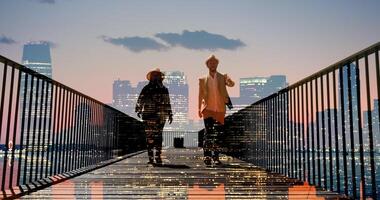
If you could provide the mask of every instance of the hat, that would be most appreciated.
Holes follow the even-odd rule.
[[[157,69],[152,70],[149,72],[148,72],[146,76],[147,80],[149,80],[150,81],[152,73],[160,73],[162,81],[164,78],[164,73],[161,72],[159,68],[155,68]]]
[[[205,63],[207,65],[209,61],[213,60],[217,61],[218,64],[219,62],[219,60],[215,57],[216,56],[212,54],[212,55],[209,56]]]

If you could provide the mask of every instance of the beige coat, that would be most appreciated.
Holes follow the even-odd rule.
[[[204,77],[199,79],[199,94],[198,109],[203,112],[207,107],[208,89],[207,85],[208,83],[208,76]],[[229,78],[225,78],[225,76],[218,72],[216,73],[218,86],[219,93],[222,97],[224,102],[226,103],[228,102],[228,98],[229,96],[227,91],[226,86],[231,87],[233,87],[235,83],[230,79]],[[225,114],[226,108],[225,104],[224,103],[223,107],[217,109],[223,111]]]

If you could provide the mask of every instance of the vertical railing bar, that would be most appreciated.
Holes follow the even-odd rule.
[[[305,115],[304,117],[305,110],[304,105],[305,107],[304,100],[305,102],[304,89],[306,84],[302,84],[301,87],[301,107],[302,107],[301,111],[302,131],[301,130],[302,138],[302,169],[303,167],[302,173],[303,177],[303,181],[306,181],[306,154],[305,149],[306,151],[305,142]],[[307,122],[306,125],[307,127]]]
[[[4,103],[5,96],[6,84],[7,74],[7,70],[8,66],[7,62],[4,63],[3,74],[3,78],[2,89],[1,96],[0,113],[1,118],[0,123],[0,138],[2,137],[3,133],[3,117],[4,107],[5,101]],[[6,168],[4,167],[1,175],[4,177],[6,176]],[[1,189],[4,190],[5,179],[4,180],[1,184]],[[8,135],[8,132],[4,133],[7,135]],[[4,158],[4,162],[5,160],[7,158]],[[4,163],[6,163],[5,161]]]
[[[49,102],[47,102],[47,104],[49,103],[49,124],[47,130],[47,149],[46,156],[45,173],[45,177],[48,177],[49,173],[48,169],[50,168],[48,165],[50,160],[50,166],[52,163],[50,159],[50,151],[52,151],[53,144],[53,140],[51,140],[51,134],[53,134],[52,124],[53,122],[52,114],[53,110],[53,99],[54,89],[54,85],[53,83],[49,83],[51,84],[46,86],[48,86],[48,98]],[[49,90],[50,88],[50,92],[49,94]],[[56,100],[55,98],[54,101]]]
[[[278,102],[279,97],[277,94],[274,98],[274,108],[275,110],[274,115],[275,119],[274,117],[275,122],[274,126],[275,134],[275,159],[276,173],[280,173],[279,159],[280,157],[279,155],[280,151],[279,146],[280,142],[279,131],[279,118],[278,120],[279,115]]]
[[[314,137],[315,139],[314,132],[314,103],[313,98],[314,100],[313,93],[313,80],[311,80],[310,83],[310,95],[311,113],[311,140],[312,156],[313,176],[313,184],[316,185],[316,172],[315,155],[315,142]],[[316,111],[317,113],[317,109],[316,107]],[[317,96],[317,95],[318,94],[314,95]]]
[[[310,173],[311,175],[310,168],[310,135],[309,118],[309,94],[308,87],[309,83],[308,81],[305,85],[305,94],[306,118],[306,141],[307,147],[306,149],[307,153],[306,157],[307,161],[307,178],[306,178],[308,183],[312,182],[311,181]]]
[[[300,92],[301,86],[298,86],[297,89],[297,126],[298,124],[297,132],[297,136],[298,148],[296,148],[298,156],[298,175],[297,174],[298,179],[302,179],[302,169],[301,146],[301,118],[300,113],[301,107],[300,109],[301,104],[300,99]],[[297,166],[296,167],[297,169]]]
[[[29,109],[28,110],[28,124],[27,129],[28,131],[26,137],[25,154],[25,160],[24,171],[23,184],[27,183],[26,182],[26,176],[28,161],[29,142],[30,131],[31,115],[32,111],[31,113],[32,108],[33,96],[34,77],[35,76],[32,76],[30,80],[31,83],[30,84],[29,104],[28,105]],[[31,173],[30,176],[32,176]]]
[[[74,93],[73,95],[72,120],[72,133],[70,143],[71,150],[70,165],[69,171],[71,171],[75,169],[75,164],[78,160],[78,158],[76,154],[77,147],[76,145],[78,141],[78,134],[77,123],[76,121],[78,117],[78,113],[76,111],[78,104],[78,98],[77,94]]]
[[[279,146],[280,150],[279,159],[279,166],[280,170],[279,173],[284,174],[285,170],[284,161],[284,148],[283,148],[285,143],[284,138],[284,134],[285,132],[283,120],[284,120],[284,114],[283,103],[283,99],[284,93],[279,93],[278,98],[278,109],[279,111],[278,116],[280,125],[279,138]]]
[[[99,133],[100,127],[100,108],[96,102],[95,104],[95,132],[94,136],[95,148],[94,147],[96,158],[96,162],[99,162],[101,159],[101,152],[99,151],[100,147],[99,139],[100,131]]]
[[[59,121],[60,107],[61,94],[61,90],[59,86],[57,84],[56,86],[52,88],[55,88],[54,97],[55,95],[54,102],[54,115],[52,122],[53,122],[52,135],[51,160],[50,171],[50,173],[51,177],[54,173],[55,175],[55,169],[57,153],[57,142],[58,140],[57,129]]]
[[[85,160],[83,167],[84,165],[84,167],[89,165],[89,158],[88,160],[89,155],[89,151],[90,133],[90,122],[91,118],[90,113],[90,102],[89,100],[85,98],[86,111],[86,119],[87,117],[85,132],[85,145],[84,158],[84,162]]]
[[[356,86],[357,104],[358,122],[359,142],[360,164],[361,182],[358,186],[362,189],[359,191],[361,192],[364,198],[366,194],[366,186],[364,166],[363,138],[362,125],[362,119],[361,112],[362,114],[361,103],[361,89],[360,78],[359,61],[357,58],[355,62],[356,64],[356,70],[355,74]],[[367,70],[368,66],[368,57],[366,54],[365,59],[365,67]],[[361,184],[363,186],[361,187],[360,186]],[[370,77],[365,77],[368,78]]]
[[[343,154],[343,158],[344,176],[344,186],[345,194],[348,195],[348,184],[347,165],[347,160],[346,155],[347,157],[346,144],[345,125],[345,118],[344,114],[345,110],[344,101],[344,92],[343,87],[344,89],[343,72],[343,67],[345,66],[341,66],[339,69],[340,92],[341,108],[341,117],[342,135],[342,140]]]
[[[317,140],[317,157],[318,181],[318,186],[321,186],[321,167],[320,146],[320,127],[319,120],[320,122],[319,111],[319,106],[318,97],[319,99],[318,92],[318,78],[316,78],[315,81],[315,94],[316,100],[315,98],[316,106],[316,128],[317,136],[316,134]]]
[[[72,127],[71,126],[70,121],[71,123],[72,107],[72,94],[74,94],[70,91],[68,91],[68,100],[66,106],[67,106],[66,119],[66,129],[65,133],[64,158],[64,172],[67,172],[68,170],[70,161],[68,160],[68,156],[70,153],[70,143],[69,141]]]
[[[17,185],[20,185],[21,172],[22,154],[23,145],[24,137],[25,122],[26,108],[27,89],[28,83],[28,74],[25,74],[24,83],[24,88],[23,93],[24,91],[23,100],[23,109],[21,126],[20,135],[20,142],[19,159],[18,167],[17,180]],[[23,180],[24,181],[24,177]],[[26,182],[22,182],[24,183]]]
[[[351,160],[351,170],[352,176],[351,178],[353,191],[353,195],[355,198],[357,197],[356,180],[355,158],[354,140],[353,125],[353,113],[352,108],[353,110],[352,99],[352,84],[351,69],[351,65],[349,64],[347,65],[348,85],[348,103],[349,109],[348,107],[349,115],[349,126],[350,132]]]
[[[297,171],[296,173],[297,167],[296,169],[297,164],[296,159],[297,159],[296,154],[296,136],[297,132],[296,127],[296,89],[293,89],[292,94],[292,102],[293,106],[292,107],[293,109],[292,114],[293,112],[292,121],[292,130],[293,128],[292,134],[292,138],[291,136],[292,142],[292,169],[293,167],[292,173],[293,173],[292,177],[295,178],[297,177]]]
[[[58,153],[57,151],[56,160],[56,164],[55,174],[61,173],[61,169],[62,163],[61,159],[62,147],[62,141],[64,126],[64,120],[65,106],[64,106],[66,98],[66,90],[61,87],[62,95],[62,99],[60,107],[61,108],[61,112],[58,112],[58,115],[60,115],[60,119],[59,126],[57,130],[57,139],[60,141],[57,141]]]
[[[13,99],[14,78],[14,67],[11,67],[11,76],[10,85],[9,98],[8,103],[9,101],[8,108],[8,114],[6,128],[5,143],[5,147],[3,163],[2,182],[1,186],[1,190],[4,191],[5,187],[7,173],[6,175],[7,168],[6,165],[8,161],[8,153],[10,132],[12,107]],[[5,90],[2,90],[1,112],[0,113],[1,117],[1,121],[3,121],[3,109],[2,111],[5,101],[4,103],[3,93],[5,96]],[[2,123],[0,126],[0,130],[2,133]],[[3,84],[3,89],[5,88]],[[11,185],[7,186],[10,187]],[[9,66],[4,66],[7,67]]]
[[[333,92],[334,100],[333,98],[334,104],[334,124],[335,142],[335,149],[336,159],[335,157],[336,163],[336,172],[337,192],[339,193],[341,192],[340,187],[340,166],[339,158],[340,160],[339,153],[339,149],[338,124],[338,120],[337,113],[338,109],[337,105],[337,101],[336,96],[337,98],[336,89],[337,91],[336,82],[336,72],[334,69],[333,74]]]
[[[290,144],[290,127],[291,129],[289,122],[290,124],[290,114],[291,110],[290,97],[289,98],[291,90],[287,90],[286,93],[286,112],[287,110],[286,117],[286,128],[287,152],[287,164],[286,162],[287,170],[287,176],[291,177],[291,171],[290,162],[291,158],[290,149],[291,145]]]
[[[59,174],[60,172],[60,168],[59,168],[62,164],[61,160],[60,160],[62,148],[62,142],[63,126],[64,114],[64,110],[65,94],[65,89],[61,87],[60,88],[60,95],[61,99],[59,107],[59,113],[58,111],[59,120],[57,128],[57,133],[56,131],[57,137],[57,150],[55,158],[56,163],[55,164],[55,169],[54,174]]]
[[[33,123],[32,140],[32,147],[31,158],[29,174],[29,182],[32,182],[33,180],[33,162],[34,158],[35,138],[37,122],[36,116],[37,116],[38,105],[39,87],[39,80],[40,80],[37,76],[36,79],[36,86],[35,101],[34,110]]]
[[[86,158],[86,166],[90,165],[91,164],[91,160],[89,159],[91,156],[91,147],[92,143],[91,139],[92,133],[92,118],[93,110],[90,99],[89,101],[88,99],[88,107],[89,105],[88,112],[88,118],[89,116],[87,127],[88,125],[87,129],[86,134],[87,132],[87,136],[86,143],[87,141]]]
[[[267,150],[268,158],[267,156],[268,160],[267,164],[270,171],[271,169],[271,113],[270,100],[268,100],[267,103],[268,116],[267,129],[268,134],[267,136],[268,140],[267,138],[268,146]]]
[[[46,129],[47,119],[47,113],[48,109],[47,104],[48,106],[49,90],[49,84],[46,80],[46,86],[45,99],[44,116],[44,121],[43,123],[44,125],[42,129],[43,130],[42,141],[42,148],[41,153],[42,153],[41,157],[41,161],[40,176],[39,178],[42,179],[42,177],[47,177],[46,176],[46,174],[43,176],[44,163],[45,151],[49,150],[47,149],[49,148],[45,148],[45,145],[49,146],[47,145],[49,144],[45,144],[46,134],[46,133],[50,132]],[[47,157],[45,162],[47,162]]]
[[[327,73],[326,76],[326,86],[327,92],[326,90],[327,96],[327,101],[328,117],[327,115],[328,121],[327,119],[328,127],[328,133],[329,139],[328,137],[329,155],[329,180],[330,190],[333,191],[333,169],[332,150],[332,143],[331,124],[331,114],[330,95],[330,73]]]
[[[261,119],[262,117],[261,122],[261,130],[262,128],[261,137],[260,145],[261,147],[261,155],[264,155],[265,157],[265,144],[264,146],[265,138],[264,140],[265,136],[265,120],[266,115],[265,110],[264,103],[262,103],[260,104],[261,108],[261,113],[262,111]],[[260,157],[260,159],[261,167],[265,167],[265,158]]]
[[[39,109],[39,123],[37,131],[38,131],[37,140],[37,156],[36,160],[35,175],[35,180],[38,180],[40,174],[38,173],[39,165],[39,154],[41,146],[40,147],[41,143],[40,141],[41,137],[42,116],[43,102],[44,99],[43,98],[45,83],[43,79],[41,79],[42,84],[41,85],[41,97],[40,95],[41,100],[36,104],[39,104],[40,108]],[[37,116],[37,113],[36,114]]]
[[[274,98],[270,99],[271,113],[271,145],[271,171],[275,172],[275,140],[275,129],[274,131],[275,126],[274,121],[275,123],[274,103]]]
[[[65,127],[63,137],[63,141],[62,164],[62,171],[60,172],[66,172],[68,162],[67,164],[67,162],[66,158],[68,151],[67,149],[68,143],[69,127],[69,126],[70,107],[69,107],[71,95],[72,94],[68,89],[66,92],[65,113],[65,117],[64,121]]]
[[[95,154],[94,145],[95,147],[95,142],[94,138],[95,132],[95,118],[96,110],[95,103],[91,100],[90,99],[91,109],[91,118],[90,123],[91,121],[90,141],[90,159],[91,157],[89,164],[90,162],[90,165],[94,164]]]
[[[326,124],[325,118],[324,96],[324,80],[323,82],[324,76],[321,76],[320,78],[321,90],[321,115],[322,137],[322,145],[323,163],[323,187],[326,191],[327,189],[327,175],[326,156],[326,137],[325,122]]]
[[[289,93],[289,102],[290,112],[289,119],[290,117],[289,124],[290,128],[289,126],[290,131],[289,138],[290,147],[289,152],[290,175],[288,176],[293,177],[294,177],[293,172],[294,168],[293,167],[293,148],[294,150],[293,141],[293,97],[293,90],[290,90]]]
[[[84,166],[85,160],[84,151],[85,153],[85,139],[86,139],[85,135],[85,131],[87,119],[85,106],[86,106],[84,97],[80,96],[81,113],[80,122],[80,152],[79,150],[80,156],[80,162],[78,167],[76,168],[80,168]]]
[[[13,136],[12,140],[14,145],[11,157],[11,168],[10,170],[13,174],[14,170],[14,165],[16,145],[16,138],[18,123],[19,113],[19,109],[20,105],[19,104],[20,99],[21,81],[22,77],[21,75],[21,71],[18,71],[17,86],[16,100],[15,107],[14,123],[13,132]],[[13,181],[14,173],[9,179],[9,186],[12,187],[13,185]],[[19,176],[19,172],[15,175],[18,177]],[[18,160],[19,162],[17,163],[20,163],[20,158]],[[20,142],[22,142],[21,140]],[[21,149],[20,150],[21,152]],[[17,178],[16,179],[17,181]]]

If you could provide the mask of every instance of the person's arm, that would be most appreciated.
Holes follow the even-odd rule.
[[[169,119],[169,124],[171,124],[173,120],[173,115],[171,107],[170,97],[168,89],[167,88],[165,89],[164,100],[165,106],[167,114],[169,118],[168,121]]]
[[[202,79],[199,79],[199,88],[198,103],[198,114],[200,118],[202,118],[202,114],[201,107],[203,98],[202,83],[203,85]]]

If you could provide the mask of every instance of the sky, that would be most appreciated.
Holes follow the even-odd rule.
[[[190,118],[197,119],[197,106],[198,78],[207,75],[207,69],[204,63],[209,54],[215,54],[220,60],[218,71],[226,73],[238,83],[239,78],[257,76],[286,75],[290,84],[295,82],[375,43],[380,41],[380,1],[376,0],[249,0],[165,0],[159,1],[151,0],[0,0],[0,54],[21,63],[23,45],[30,41],[48,41],[52,47],[53,79],[106,103],[112,103],[112,84],[115,79],[130,80],[134,84],[145,79],[146,72],[158,67],[163,71],[181,70],[187,75],[190,91]],[[239,84],[229,90],[230,96],[239,96]]]

